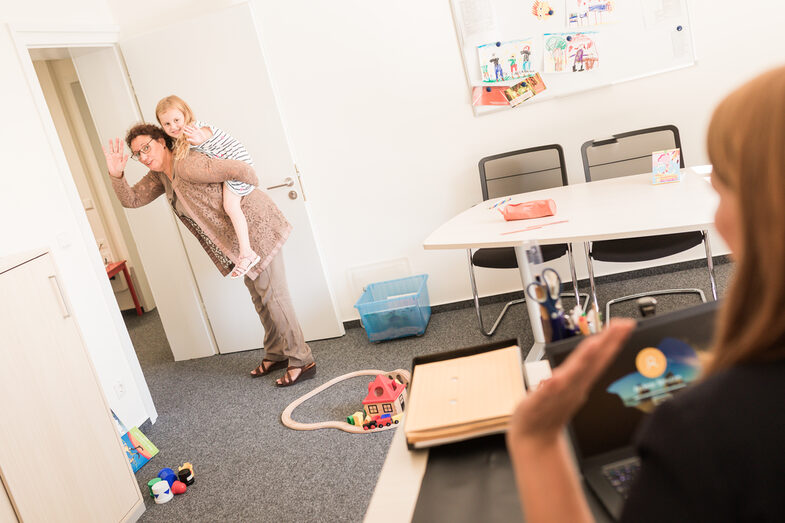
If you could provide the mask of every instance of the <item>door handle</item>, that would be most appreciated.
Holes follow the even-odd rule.
[[[63,295],[60,286],[59,282],[55,274],[48,276],[52,287],[62,311],[63,318],[69,318],[71,314]]]
[[[284,183],[268,187],[267,186],[267,190],[276,189],[276,188],[285,187],[292,187],[294,184],[294,180],[290,177],[283,179]]]

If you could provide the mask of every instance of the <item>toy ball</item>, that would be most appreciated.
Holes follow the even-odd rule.
[[[173,495],[169,485],[166,481],[160,481],[153,485],[152,489],[156,504],[161,504],[165,503],[169,501],[173,498]]]
[[[172,493],[176,495],[182,494],[186,492],[187,488],[185,484],[180,481],[176,481],[172,484],[171,489]]]

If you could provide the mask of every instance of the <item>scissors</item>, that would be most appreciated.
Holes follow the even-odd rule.
[[[553,269],[547,268],[542,271],[541,276],[537,277],[537,281],[530,283],[527,287],[527,293],[529,297],[537,302],[544,307],[547,313],[551,324],[554,340],[564,338],[566,334],[565,328],[564,315],[560,302],[561,282],[560,275]]]

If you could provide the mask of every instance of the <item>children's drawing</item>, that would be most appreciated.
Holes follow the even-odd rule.
[[[504,82],[528,76],[533,69],[532,64],[533,38],[499,43],[486,44],[478,47],[478,57],[482,74],[482,81],[486,83]]]
[[[599,57],[596,44],[596,32],[575,32],[573,33],[549,33],[544,35],[545,48],[544,59],[544,72],[548,73],[559,72],[582,72],[591,70],[599,67]]]
[[[652,152],[652,167],[653,176],[652,183],[655,184],[677,182],[681,180],[680,163],[680,148]]]
[[[554,15],[555,11],[547,1],[540,0],[536,0],[532,7],[532,13],[537,19],[542,20],[549,18]]]
[[[571,3],[576,7],[568,8],[567,15],[567,22],[569,27],[581,27],[606,24],[615,22],[614,0],[567,0],[569,7]]]

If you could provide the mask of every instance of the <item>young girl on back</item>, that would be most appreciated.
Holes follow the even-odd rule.
[[[253,166],[253,161],[242,143],[220,129],[195,119],[192,111],[185,101],[172,94],[160,100],[156,108],[156,118],[166,133],[175,140],[174,151],[174,161],[181,160],[193,149],[208,156],[241,161]],[[224,183],[223,192],[223,208],[233,224],[239,245],[239,260],[229,278],[238,278],[243,276],[261,260],[260,256],[251,249],[247,222],[241,208],[241,198],[253,191],[256,187],[243,182],[232,180]]]

